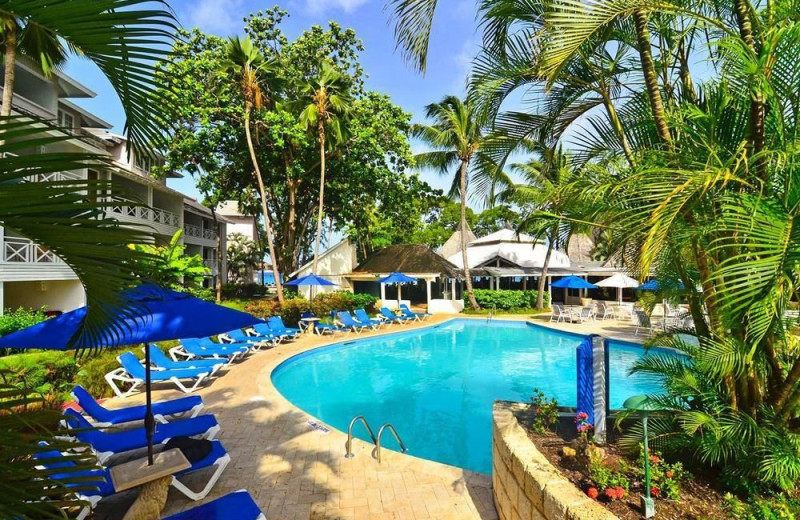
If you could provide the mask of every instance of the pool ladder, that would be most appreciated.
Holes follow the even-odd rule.
[[[496,304],[492,304],[492,309],[488,312],[487,317],[487,322],[492,321],[495,315],[496,311]]]
[[[390,423],[383,424],[379,430],[376,437],[364,416],[358,414],[349,422],[347,440],[345,445],[346,451],[345,458],[351,458],[355,456],[352,450],[353,428],[359,421],[363,424],[375,447],[372,454],[380,464],[381,461],[381,439],[384,431],[388,429],[395,438],[403,453],[407,452],[407,449],[396,430]]]

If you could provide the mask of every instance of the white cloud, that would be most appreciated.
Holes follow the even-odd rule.
[[[351,13],[361,6],[371,1],[369,0],[306,0],[305,5],[310,14],[318,14],[329,11],[335,11],[340,10],[346,13]]]
[[[478,43],[473,39],[467,39],[464,42],[460,51],[452,57],[455,63],[455,76],[453,85],[451,87],[452,90],[462,94],[466,92],[466,82],[472,67],[472,62],[475,56],[478,52],[480,48]]]
[[[181,10],[182,15],[180,17],[185,27],[189,28],[198,27],[205,31],[224,36],[240,32],[243,26],[241,11],[243,0],[198,0],[188,2],[187,6]]]

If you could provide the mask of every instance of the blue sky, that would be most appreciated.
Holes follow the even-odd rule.
[[[392,30],[388,23],[388,14],[384,11],[385,0],[289,0],[278,5],[289,11],[290,16],[284,23],[284,30],[292,39],[313,24],[326,25],[329,20],[334,20],[344,27],[351,27],[364,42],[365,50],[362,56],[362,64],[369,77],[365,80],[369,89],[389,94],[394,102],[412,114],[415,120],[421,120],[424,105],[439,100],[446,94],[463,94],[465,81],[472,57],[477,53],[480,39],[475,19],[476,5],[473,0],[454,0],[440,5],[435,19],[426,75],[421,75],[404,63],[399,53],[395,51]],[[196,26],[207,32],[225,36],[242,33],[242,18],[252,12],[271,7],[274,3],[249,0],[171,0],[170,4],[184,27],[189,28]],[[125,122],[117,98],[110,86],[95,68],[84,60],[72,58],[66,67],[66,72],[97,92],[97,98],[75,101],[115,126],[116,130],[121,131]],[[191,178],[170,181],[170,186],[196,197],[198,193]],[[436,187],[444,189],[449,187],[450,181],[430,172],[422,172],[423,178]]]

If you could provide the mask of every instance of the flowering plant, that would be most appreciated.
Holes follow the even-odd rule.
[[[589,417],[587,413],[580,410],[576,415],[574,421],[576,424],[576,429],[579,435],[585,440],[588,436],[593,430],[593,425],[589,421]]]
[[[605,489],[604,493],[609,499],[614,500],[620,500],[625,497],[626,491],[623,486],[617,485],[619,486],[611,487]]]

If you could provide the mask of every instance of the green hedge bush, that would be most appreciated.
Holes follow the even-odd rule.
[[[266,287],[259,284],[253,283],[235,284],[237,283],[227,283],[222,285],[222,295],[223,299],[250,299],[258,297],[263,297],[266,293]]]
[[[34,325],[47,319],[45,315],[45,307],[38,309],[33,309],[19,308],[15,310],[6,310],[3,315],[0,315],[0,337],[10,334],[17,331]],[[8,353],[4,348],[2,354]]]
[[[38,351],[10,355],[0,358],[0,369],[11,375],[9,383],[22,384],[43,394],[48,402],[53,401],[61,402],[73,387],[75,377],[78,372],[78,366],[73,352],[53,351]]]
[[[274,315],[280,315],[287,326],[296,326],[302,314],[309,311],[309,306],[315,314],[321,318],[327,318],[332,310],[341,311],[353,311],[358,308],[363,308],[370,312],[374,312],[378,298],[368,294],[355,294],[345,291],[335,291],[337,292],[322,293],[317,295],[310,306],[307,299],[299,297],[285,299],[284,304],[280,305],[276,300],[258,300],[249,302],[244,306],[244,310],[258,317],[263,318]]]
[[[483,308],[491,308],[495,305],[497,309],[503,310],[522,309],[530,309],[535,308],[538,296],[538,291],[534,290],[525,291],[517,290],[497,290],[475,289],[474,295],[478,304]],[[549,306],[550,302],[550,294],[546,291],[543,296],[543,301],[545,306]],[[465,296],[465,305],[470,305]]]

